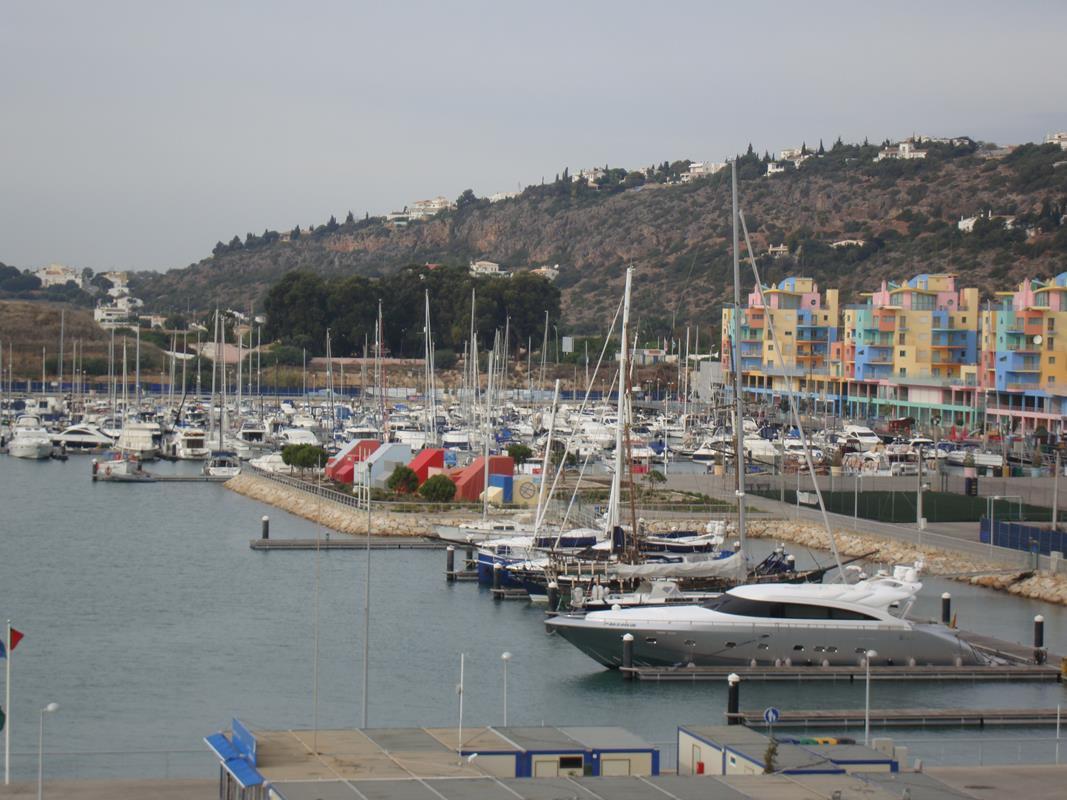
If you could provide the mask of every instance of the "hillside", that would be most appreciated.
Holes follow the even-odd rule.
[[[323,275],[393,273],[406,264],[432,262],[463,264],[470,259],[488,258],[512,269],[559,263],[564,319],[576,330],[595,331],[609,319],[619,297],[624,264],[636,265],[635,312],[645,332],[668,331],[672,322],[715,325],[718,308],[731,291],[729,170],[687,183],[664,183],[614,170],[623,177],[594,188],[565,176],[548,185],[530,187],[517,198],[491,204],[465,193],[458,209],[396,230],[377,218],[321,226],[290,242],[274,233],[217,246],[215,256],[166,274],[137,273],[134,291],[157,309],[224,304],[240,307],[262,301],[270,286],[292,269],[308,269]],[[1054,145],[1025,145],[1006,156],[969,146],[930,145],[924,161],[874,160],[878,147],[840,144],[779,175],[766,176],[766,161],[751,152],[740,160],[740,201],[766,281],[797,273],[814,276],[822,286],[839,286],[847,302],[882,279],[902,279],[921,272],[952,271],[989,293],[1026,276],[1043,277],[1067,270],[1067,155]],[[1014,218],[1014,229],[1005,228],[1002,220],[978,221],[972,234],[959,231],[957,221],[986,212]],[[791,254],[774,258],[766,255],[768,245],[785,243]],[[864,240],[863,247],[829,247],[841,239]],[[753,283],[747,269],[742,278],[746,289]]]
[[[106,375],[110,335],[95,322],[91,311],[73,305],[19,300],[0,300],[0,341],[3,347],[3,368],[6,374],[9,367],[9,347],[16,377],[40,378],[42,351],[46,359],[48,376],[56,375],[61,325],[61,311],[63,316],[64,354],[64,370],[69,380],[73,343],[77,340],[82,363],[88,375]],[[164,361],[161,349],[143,338],[141,348],[141,370],[158,370]],[[116,359],[121,360],[121,339],[125,332],[129,341],[129,364],[133,365],[133,333],[119,331],[116,337]]]

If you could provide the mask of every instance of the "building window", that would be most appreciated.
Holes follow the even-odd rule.
[[[906,368],[902,367],[900,368],[899,369],[899,377],[906,377],[907,373]]]
[[[966,324],[967,322],[967,318],[968,317],[964,316],[962,317],[961,318],[961,324]]]
[[[1047,330],[1052,332],[1055,328],[1055,319],[1051,317],[1047,319]]]
[[[1051,355],[1048,359],[1048,363],[1051,365],[1055,364],[1055,357]]]
[[[1054,348],[1054,337],[1049,336],[1046,340],[1047,350],[1052,351]]]
[[[900,333],[898,337],[898,343],[901,345],[905,344],[905,335],[904,333]]]
[[[899,356],[902,357],[906,357],[906,351],[904,350],[900,350],[899,352]]]

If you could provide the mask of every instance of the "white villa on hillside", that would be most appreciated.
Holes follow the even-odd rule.
[[[531,270],[532,273],[543,277],[550,282],[555,281],[559,275],[559,265],[557,264],[553,266],[544,265],[535,269]]]
[[[505,277],[509,274],[506,270],[502,270],[500,264],[486,260],[470,261],[469,272],[470,276],[486,276]]]
[[[42,288],[47,288],[51,286],[63,286],[69,282],[74,282],[79,288],[83,287],[81,274],[78,270],[59,264],[51,264],[35,271],[35,275],[41,282]]]
[[[681,174],[680,179],[684,184],[695,179],[713,175],[726,168],[727,166],[726,162],[692,162],[687,171]]]
[[[511,191],[509,192],[499,192],[492,194],[488,198],[491,204],[514,198],[519,196],[520,192],[516,191]]]
[[[886,159],[897,159],[904,160],[925,159],[927,155],[926,151],[917,149],[914,142],[910,140],[905,140],[895,145],[882,149],[875,158],[875,161],[880,161]]]
[[[1048,144],[1058,144],[1062,149],[1067,150],[1067,131],[1061,132],[1051,133],[1046,136],[1045,143]]]
[[[407,215],[410,220],[417,220],[432,217],[441,212],[453,209],[456,205],[442,196],[439,196],[429,200],[419,200],[412,203],[407,210]]]

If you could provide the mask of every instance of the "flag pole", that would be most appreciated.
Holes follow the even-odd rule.
[[[11,711],[11,649],[10,645],[11,639],[11,623],[8,618],[6,625],[5,646],[5,697],[4,710],[6,717],[4,728],[4,785],[10,785],[10,741]]]

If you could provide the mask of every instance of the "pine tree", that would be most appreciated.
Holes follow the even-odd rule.
[[[350,209],[346,216],[344,223],[346,225],[354,225],[355,221],[353,213]]]
[[[825,148],[823,142],[824,141],[820,138],[818,151],[818,155],[825,155]]]

